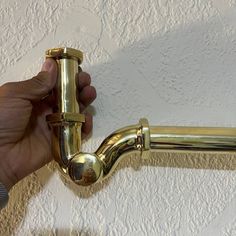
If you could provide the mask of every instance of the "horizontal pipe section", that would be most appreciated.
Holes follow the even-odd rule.
[[[183,151],[194,151],[229,152],[236,151],[236,128],[217,128],[213,127],[209,128],[199,127],[182,127],[160,126],[150,126],[150,146],[151,150],[159,151],[157,150],[176,151],[180,150]]]

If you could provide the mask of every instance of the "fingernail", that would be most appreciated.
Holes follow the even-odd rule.
[[[43,65],[41,71],[46,71],[51,72],[53,68],[54,64],[52,60],[50,59],[46,59],[46,60]]]

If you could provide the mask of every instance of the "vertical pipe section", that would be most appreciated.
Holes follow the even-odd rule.
[[[64,171],[68,166],[69,160],[73,158],[77,154],[80,152],[81,142],[81,128],[84,121],[84,116],[81,114],[79,114],[79,107],[76,100],[76,83],[75,79],[77,72],[78,74],[79,66],[82,60],[82,53],[77,50],[69,48],[58,48],[54,49],[49,49],[46,53],[46,57],[52,58],[56,60],[58,65],[58,78],[56,86],[54,90],[57,103],[53,111],[53,114],[47,116],[47,120],[51,128],[52,132],[52,150],[54,158],[60,165]]]
[[[73,59],[62,58],[57,60],[58,66],[58,76],[57,87],[56,92],[57,90],[57,96],[58,108],[57,112],[62,113],[74,113],[78,112],[79,114],[79,106],[77,105],[76,98],[76,90],[75,77],[78,72],[78,61]]]

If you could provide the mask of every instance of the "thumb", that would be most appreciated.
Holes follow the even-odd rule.
[[[25,99],[32,101],[37,101],[41,99],[50,93],[50,91],[54,88],[57,78],[57,64],[55,60],[51,59],[47,59],[43,64],[41,72],[40,72],[35,76],[32,79],[24,81],[8,83],[3,86],[5,87],[4,92],[5,96],[9,96],[14,97]]]

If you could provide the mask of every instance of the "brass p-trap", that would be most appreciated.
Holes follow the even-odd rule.
[[[58,79],[56,87],[57,104],[53,114],[47,116],[47,121],[52,129],[52,149],[54,157],[61,167],[64,173],[69,175],[73,181],[79,185],[87,186],[97,182],[105,178],[111,174],[117,164],[126,154],[135,152],[145,159],[149,157],[150,152],[167,151],[228,152],[236,151],[236,128],[193,127],[149,126],[147,119],[141,119],[139,124],[125,127],[116,131],[107,137],[93,154],[81,152],[81,127],[84,120],[84,115],[80,114],[76,99],[76,93],[75,76],[80,70],[79,66],[83,60],[83,56],[82,52],[75,49],[65,47],[61,48],[50,49],[46,51],[46,57],[56,59],[58,66]]]

